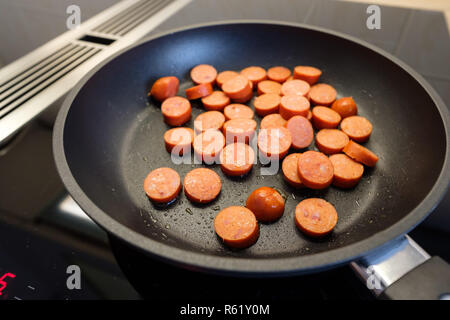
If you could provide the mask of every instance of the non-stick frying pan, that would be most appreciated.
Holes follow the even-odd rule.
[[[196,26],[161,34],[122,51],[90,72],[75,88],[65,102],[56,121],[54,132],[54,148],[57,167],[67,189],[87,214],[110,234],[141,250],[144,254],[187,268],[230,275],[265,276],[291,275],[323,270],[351,261],[406,233],[424,219],[435,207],[448,187],[450,175],[449,147],[450,137],[450,123],[448,111],[440,98],[425,80],[400,61],[381,50],[359,40],[333,32],[301,25],[248,21]],[[169,75],[177,76],[181,82],[179,94],[184,96],[184,89],[192,85],[189,75],[190,68],[201,63],[211,64],[219,70],[239,70],[251,64],[267,68],[278,64],[291,68],[299,64],[316,66],[324,72],[321,81],[333,85],[341,96],[353,96],[362,115],[369,119],[375,127],[367,146],[381,157],[375,169],[367,168],[358,186],[350,191],[333,187],[319,191],[292,188],[285,184],[280,174],[269,176],[261,175],[259,163],[245,178],[231,179],[223,175],[218,165],[209,166],[222,178],[223,186],[220,196],[211,204],[199,206],[191,204],[182,193],[174,204],[159,208],[150,202],[143,190],[143,179],[153,169],[164,166],[173,167],[182,177],[198,164],[174,165],[164,147],[163,132],[169,128],[163,121],[159,105],[147,99],[147,93],[156,78]],[[233,205],[243,205],[250,192],[260,186],[275,186],[287,196],[286,209],[282,218],[275,223],[261,225],[259,242],[245,250],[230,250],[219,241],[213,230],[213,219],[220,209]],[[293,221],[293,211],[298,202],[309,197],[321,197],[334,204],[339,214],[339,221],[331,235],[319,240],[308,238],[297,230]],[[193,118],[203,111],[199,103],[193,102]]]

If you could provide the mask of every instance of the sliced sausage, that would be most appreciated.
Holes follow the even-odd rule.
[[[210,110],[222,111],[225,107],[226,106],[230,104],[230,99],[224,92],[220,91],[214,91],[213,93],[207,96],[202,98],[201,100],[206,110]]]
[[[252,88],[250,84],[251,82],[245,77],[241,75],[237,75],[239,76],[234,77],[227,81],[223,84],[222,89],[226,95],[232,99],[243,99],[249,96],[252,92]]]
[[[252,169],[255,158],[254,150],[248,145],[244,143],[231,143],[224,148],[221,153],[220,158],[220,165],[222,170],[226,175],[231,176],[241,176],[248,173]]]
[[[321,70],[311,66],[296,66],[294,69],[294,78],[303,80],[307,82],[311,85],[315,84],[321,76],[322,72]]]
[[[258,221],[265,222],[271,222],[276,220],[280,218],[284,212],[285,202],[282,196],[275,189],[267,187],[260,187],[252,192],[249,196],[246,203],[247,208],[252,211]]]
[[[201,161],[205,162],[207,164],[211,164],[217,161],[221,151],[225,145],[225,139],[222,133],[217,130],[211,129],[203,132],[195,137],[193,143],[193,147],[195,156]]]
[[[153,201],[159,203],[166,203],[170,202],[175,199],[181,190],[181,186],[180,177],[176,171],[170,168],[164,167],[153,170],[149,173],[145,179],[144,184],[144,189],[148,197]]]
[[[338,126],[340,121],[341,121],[341,117],[338,113],[331,109],[327,107],[319,106],[317,106],[312,109],[312,122],[315,128],[319,130],[321,129],[328,128],[328,129],[335,128]]]
[[[332,104],[336,99],[337,93],[335,89],[331,86],[327,84],[322,83],[312,86],[308,94],[312,102],[316,105],[328,106]]]
[[[162,103],[161,107],[161,111],[163,116],[166,123],[172,126],[180,126],[190,120],[191,116],[191,103],[185,98],[176,96],[168,98]]]
[[[298,173],[300,178],[304,185],[312,189],[323,189],[327,187],[332,183],[333,177],[333,167],[331,162],[327,156],[320,152],[312,151],[306,151],[299,156],[298,161]]]
[[[240,118],[238,119],[234,119],[226,121],[223,126],[223,132],[225,136],[226,143],[231,143],[236,142],[249,143],[253,137],[255,133],[257,125],[256,121],[252,119],[244,119]]]
[[[265,116],[272,113],[276,113],[278,112],[281,99],[279,95],[271,93],[266,93],[268,94],[263,94],[257,97],[254,101],[254,106],[256,113],[260,116]]]
[[[334,173],[333,185],[342,188],[351,188],[355,186],[360,180],[363,174],[364,170],[364,166],[361,164],[353,160],[345,154],[334,154],[329,158],[333,165]]]
[[[237,72],[233,71],[225,71],[221,72],[217,75],[216,80],[217,85],[221,88],[225,82],[239,75]]]
[[[260,129],[273,128],[280,127],[284,127],[287,121],[278,113],[274,113],[266,116],[262,119],[260,125]]]
[[[267,78],[267,74],[265,69],[261,67],[257,66],[252,66],[245,68],[239,73],[242,75],[246,77],[255,85],[264,80]]]
[[[234,104],[235,103],[239,103],[240,104],[245,103],[252,99],[253,95],[253,93],[251,89],[250,91],[247,96],[246,96],[242,98],[237,99],[233,99]]]
[[[310,122],[305,117],[301,116],[294,116],[288,120],[285,126],[290,131],[292,138],[292,147],[296,149],[302,149],[308,147],[312,142],[314,138],[314,131]]]
[[[224,108],[224,115],[227,121],[228,120],[242,118],[249,119],[253,119],[254,115],[254,111],[249,107],[245,105],[241,104],[230,104]]]
[[[310,88],[310,86],[306,81],[295,79],[296,80],[291,80],[284,82],[281,88],[281,95],[299,95],[304,96],[309,92]]]
[[[154,83],[149,94],[152,97],[157,100],[161,102],[170,97],[172,97],[176,95],[179,87],[179,81],[176,77],[172,76],[167,76],[169,77],[164,77],[160,78],[154,82]]]
[[[190,76],[194,83],[199,84],[213,84],[217,76],[217,71],[213,66],[205,64],[201,64],[194,67],[191,71]]]
[[[306,117],[309,121],[312,121],[312,112],[310,111],[308,111],[308,113]]]
[[[223,125],[225,121],[225,117],[221,112],[217,111],[208,111],[200,114],[195,118],[194,123],[194,128],[197,133],[202,132],[203,132],[210,129],[221,130]]]
[[[344,147],[343,152],[349,156],[351,158],[367,166],[371,167],[375,166],[378,160],[378,156],[368,149],[351,140],[350,140],[348,144]]]
[[[290,185],[294,187],[303,187],[303,185],[300,178],[298,174],[298,158],[300,155],[300,153],[292,153],[285,157],[282,163],[282,169],[284,180]]]
[[[291,71],[287,68],[281,66],[277,66],[268,69],[267,74],[268,79],[274,81],[281,83],[285,82],[291,75]]]
[[[343,132],[337,129],[321,129],[316,135],[316,145],[318,149],[322,152],[326,154],[335,154],[341,152],[346,145],[349,141],[348,136]]]
[[[274,81],[268,80],[264,80],[260,82],[259,82],[257,86],[257,91],[258,95],[267,94],[267,93],[271,93],[279,95],[281,94],[281,89],[282,85],[279,83]]]
[[[190,201],[197,203],[207,203],[213,201],[220,193],[222,184],[219,175],[211,169],[203,168],[196,168],[187,173],[184,180],[184,190],[187,197]]]
[[[257,221],[254,214],[247,208],[240,206],[231,206],[219,212],[214,221],[214,225],[215,231],[218,236],[227,246],[235,248],[245,248],[254,244],[257,240],[259,236],[259,229]]]
[[[357,107],[355,102],[352,97],[344,97],[334,101],[331,107],[333,110],[340,114],[341,117],[344,118],[352,116],[357,114]]]
[[[177,155],[182,155],[187,153],[190,149],[193,142],[194,136],[194,131],[190,128],[182,127],[174,128],[167,130],[164,134],[165,147],[168,152],[173,152]]]
[[[310,109],[310,103],[304,96],[298,95],[286,95],[281,97],[279,111],[280,115],[287,120],[294,116],[298,115],[306,117]]]
[[[323,236],[331,232],[337,223],[338,217],[337,211],[331,203],[319,198],[310,198],[302,201],[296,206],[295,213],[295,222],[297,226],[301,231],[310,236],[315,237]]]
[[[292,138],[289,130],[283,127],[278,127],[276,128],[261,129],[258,135],[257,140],[257,144],[259,149],[263,156],[271,159],[278,160],[283,158],[287,154],[292,143]]]
[[[209,83],[205,83],[207,84],[200,84],[196,86],[186,89],[185,92],[187,99],[191,100],[195,100],[209,95],[213,92],[213,88],[211,84]]]
[[[341,130],[347,134],[350,138],[358,142],[364,142],[368,140],[372,132],[372,125],[369,120],[363,117],[359,116],[351,116],[344,119],[341,124]]]

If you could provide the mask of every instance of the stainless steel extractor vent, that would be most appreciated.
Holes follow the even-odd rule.
[[[57,105],[68,92],[87,72],[119,50],[139,40],[165,20],[187,4],[191,0],[124,0],[83,23],[77,28],[67,32],[14,62],[0,69],[0,145],[27,123],[39,114],[53,105]]]

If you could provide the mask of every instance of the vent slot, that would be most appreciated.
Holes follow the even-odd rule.
[[[102,24],[98,27],[94,29],[94,31],[105,34],[108,34],[116,36],[123,36],[137,26],[142,23],[164,7],[174,1],[172,0],[161,0],[145,1],[138,2],[138,3],[131,7],[126,11],[114,17],[110,20]]]
[[[101,49],[72,45],[74,48],[61,56],[36,72],[31,74],[8,89],[3,92],[0,97],[0,119],[10,112],[24,103],[45,89],[96,54],[101,51]]]
[[[86,35],[78,39],[79,40],[94,43],[104,45],[109,45],[114,42],[116,41],[113,39],[101,37],[90,35]]]

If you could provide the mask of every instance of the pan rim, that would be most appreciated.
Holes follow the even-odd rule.
[[[367,254],[394,241],[411,230],[431,213],[442,199],[448,188],[450,177],[450,118],[449,111],[440,97],[427,81],[411,67],[389,53],[367,42],[345,34],[324,28],[297,23],[282,22],[273,20],[262,20],[242,19],[196,24],[183,27],[159,33],[144,39],[117,52],[91,70],[80,80],[65,99],[56,119],[53,132],[53,149],[57,170],[68,192],[86,213],[101,227],[110,234],[156,258],[180,266],[212,273],[245,276],[284,276],[321,271],[347,263]],[[403,218],[387,228],[364,239],[343,247],[309,255],[284,258],[266,258],[256,259],[212,256],[206,253],[194,252],[174,247],[146,237],[121,224],[95,205],[93,201],[84,193],[71,172],[65,156],[64,145],[64,135],[65,121],[73,101],[78,93],[94,74],[111,61],[125,52],[157,38],[188,30],[218,26],[227,24],[259,24],[276,25],[300,28],[321,32],[350,41],[369,49],[384,57],[400,67],[419,83],[432,100],[439,112],[444,126],[446,137],[446,150],[442,169],[434,185],[421,202]]]

